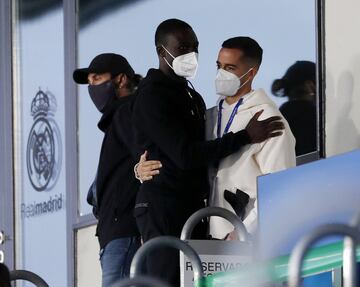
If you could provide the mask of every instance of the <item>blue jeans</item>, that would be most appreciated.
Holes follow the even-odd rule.
[[[134,237],[128,237],[116,239],[109,242],[104,248],[100,250],[100,259],[102,271],[102,287],[110,287],[119,280],[123,278],[129,277],[130,271],[130,267],[132,259],[137,250],[141,244],[139,235]]]

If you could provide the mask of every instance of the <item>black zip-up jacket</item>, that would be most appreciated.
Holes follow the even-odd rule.
[[[133,213],[134,205],[139,186],[139,181],[135,179],[133,169],[139,157],[134,145],[134,141],[133,128],[131,118],[132,106],[135,95],[122,98],[113,99],[106,109],[101,119],[98,124],[99,129],[104,132],[104,137],[101,150],[98,168],[96,185],[99,210],[99,219],[97,227],[97,235],[99,239],[100,247],[103,248],[109,241],[119,238],[139,235]]]
[[[228,133],[221,138],[213,141],[205,141],[205,117],[206,107],[200,94],[188,86],[187,81],[170,78],[158,69],[150,69],[138,88],[138,94],[135,102],[133,116],[136,129],[136,142],[149,152],[149,159],[159,160],[163,163],[159,175],[154,176],[153,180],[145,182],[140,189],[140,193],[156,192],[157,195],[161,194],[190,200],[203,199],[208,192],[207,168],[211,162],[215,162],[237,151],[243,146],[250,142],[247,132]],[[139,196],[136,202],[141,203],[142,199],[149,196]]]

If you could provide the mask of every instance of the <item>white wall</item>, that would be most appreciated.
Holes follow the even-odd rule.
[[[360,148],[360,39],[358,36],[360,24],[359,12],[360,10],[360,1],[356,0],[345,0],[341,1],[333,0],[326,0],[325,7],[325,15],[326,83],[326,152],[327,156],[338,154],[358,148]]]
[[[96,228],[96,226],[95,225],[81,229],[77,232],[76,255],[76,287],[86,287],[90,286],[95,287],[101,287],[101,270],[99,258],[99,246],[98,242],[97,237],[94,236]]]

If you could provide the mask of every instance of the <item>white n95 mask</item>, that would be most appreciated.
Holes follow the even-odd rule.
[[[175,57],[163,46],[162,46],[169,55],[174,59],[172,65],[172,67],[164,57],[164,59],[169,66],[173,69],[176,75],[187,78],[194,78],[196,74],[198,66],[198,53],[194,52],[192,52]]]
[[[218,70],[215,81],[216,92],[218,95],[225,96],[234,96],[240,88],[242,88],[250,79],[247,80],[243,83],[241,83],[241,79],[249,73],[253,68],[250,68],[247,72],[240,77],[238,77],[234,74],[223,69],[218,69]]]

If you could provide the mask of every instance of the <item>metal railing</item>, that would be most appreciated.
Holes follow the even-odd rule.
[[[218,207],[207,207],[202,209],[201,209],[191,215],[184,225],[182,231],[180,239],[185,240],[190,239],[193,230],[198,223],[203,219],[212,216],[218,216],[228,220],[231,224],[232,223],[238,235],[239,240],[244,241],[248,241],[248,233],[243,223],[238,216],[226,209]]]
[[[10,272],[10,281],[20,280],[24,280],[32,283],[38,287],[49,287],[49,286],[41,277],[34,273],[29,271],[23,270],[14,270]]]
[[[300,286],[301,278],[301,270],[304,258],[307,251],[314,243],[327,236],[334,235],[338,235],[345,236],[343,258],[343,266],[344,287],[353,287],[357,286],[356,265],[356,245],[359,241],[360,236],[358,228],[343,224],[328,224],[319,227],[312,232],[301,238],[293,250],[291,254],[289,265],[289,287],[296,287]]]
[[[156,249],[163,247],[170,247],[178,249],[184,253],[188,257],[192,264],[194,272],[194,280],[198,280],[204,277],[204,273],[203,273],[201,261],[197,253],[186,243],[175,237],[171,236],[161,236],[152,239],[148,241],[141,247],[139,249],[136,253],[132,261],[130,269],[130,278],[135,278],[138,276],[145,259],[145,256],[150,252]]]

